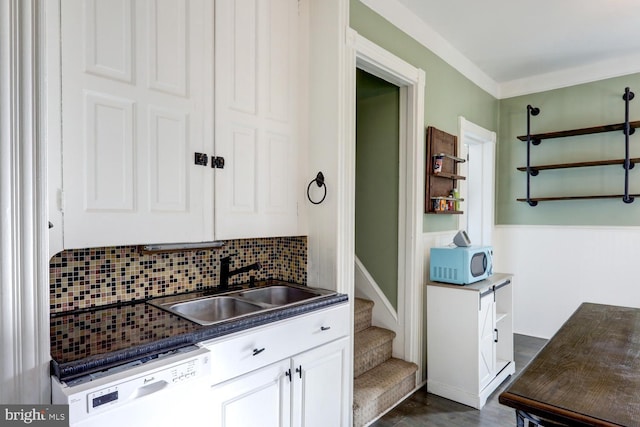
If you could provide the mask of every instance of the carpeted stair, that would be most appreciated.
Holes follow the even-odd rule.
[[[355,331],[354,344],[354,386],[353,423],[354,427],[364,426],[375,420],[382,414],[397,404],[409,393],[415,388],[417,366],[415,364],[391,357],[392,349],[392,342],[395,336],[394,332],[371,325],[372,310],[374,303],[368,300],[355,298],[354,327]]]

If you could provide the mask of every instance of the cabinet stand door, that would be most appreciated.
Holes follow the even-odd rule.
[[[495,303],[493,299],[493,293],[492,293],[481,298],[481,309],[479,313],[479,333],[480,347],[479,370],[479,387],[481,391],[495,376],[496,357],[495,356]]]

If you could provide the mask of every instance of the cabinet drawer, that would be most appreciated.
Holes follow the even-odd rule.
[[[337,306],[259,327],[202,343],[207,348],[211,351],[213,378],[213,384],[219,383],[331,341],[349,334],[349,304],[341,304]]]

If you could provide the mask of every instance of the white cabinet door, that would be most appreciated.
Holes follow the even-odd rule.
[[[493,292],[491,292],[480,299],[479,324],[479,341],[480,345],[479,360],[479,387],[481,391],[495,376],[496,363],[495,342],[495,305]]]
[[[290,426],[290,418],[291,388],[290,380],[287,374],[290,368],[290,361],[287,359],[212,387],[211,396],[214,414],[211,422],[211,426],[228,427],[254,426],[269,427],[285,427]]]
[[[203,213],[213,211],[213,174],[212,169],[194,165],[194,152],[212,153],[213,147],[213,7],[210,1],[65,0],[61,4],[61,17],[64,222],[64,247],[69,248],[161,242],[199,241],[213,239],[212,218]]]
[[[349,426],[349,410],[348,397],[349,384],[348,365],[348,338],[345,337],[299,355],[292,358],[293,392],[293,426],[307,427],[316,426],[320,427],[331,426]]]
[[[216,169],[215,231],[218,239],[297,235],[297,144],[298,136],[297,99],[298,93],[297,36],[297,0],[215,0],[216,23],[215,38],[216,59],[215,74],[215,133],[216,155],[225,159],[224,169]]]

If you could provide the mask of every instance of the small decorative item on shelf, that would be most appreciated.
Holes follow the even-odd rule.
[[[443,156],[437,156],[433,158],[433,172],[434,174],[438,174],[443,171],[442,170],[443,160]]]
[[[459,192],[457,188],[455,188],[452,190],[453,196],[452,196],[455,200],[454,205],[454,209],[455,211],[459,211],[460,209],[460,196]]]

